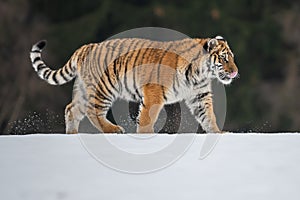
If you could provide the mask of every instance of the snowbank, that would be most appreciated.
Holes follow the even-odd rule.
[[[50,135],[0,136],[0,199],[11,200],[26,199],[31,200],[58,199],[69,200],[130,199],[130,200],[181,199],[222,199],[265,200],[300,199],[300,134],[289,134],[230,134],[222,135],[210,154],[204,159],[199,159],[201,148],[208,136],[187,134],[177,135],[143,135],[144,139],[133,135],[89,135],[85,134],[73,135],[54,134]],[[142,157],[153,155],[145,164],[145,169],[151,161],[160,162],[164,164],[161,169],[150,173],[133,174],[133,171],[126,173],[111,169],[115,167],[102,162],[101,156],[106,156],[113,161],[111,165],[123,163],[126,168],[138,162],[140,158],[119,157],[110,152],[113,145],[117,150]],[[174,149],[165,154],[154,154],[171,145],[177,140],[182,142],[178,146],[185,144],[187,148],[179,152]],[[167,158],[171,158],[174,153],[178,155],[174,162],[169,164],[163,163]],[[101,138],[105,137],[112,146],[101,146]],[[100,152],[105,152],[99,156],[91,146],[98,144]]]

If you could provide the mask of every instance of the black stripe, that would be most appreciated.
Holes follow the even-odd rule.
[[[184,49],[184,51],[179,53],[182,53],[187,52],[192,50],[194,48],[199,46],[199,43],[195,41],[192,41],[196,43],[194,44],[187,49]]]
[[[71,77],[72,75],[69,70],[68,68],[71,66],[71,61],[70,63],[66,63],[68,64],[64,67],[64,69],[67,75]]]
[[[97,109],[101,109],[103,111],[109,110],[110,106],[101,105],[97,103],[95,103],[89,102],[90,106],[92,106]]]
[[[201,100],[210,94],[210,92],[206,92],[204,93],[199,94],[195,97],[199,100]]]
[[[49,76],[52,74],[52,70],[49,70],[45,77],[45,79],[49,80]]]
[[[197,117],[200,116],[200,112],[202,116],[202,112],[203,114],[205,112],[204,107],[199,107],[194,110],[194,115]],[[200,118],[201,117],[199,117],[199,118]]]
[[[156,71],[157,69],[156,74],[156,80],[159,85],[160,83],[160,75],[161,65],[159,64],[158,63],[157,67]]]
[[[123,54],[125,53],[122,54],[122,51],[124,47],[124,43],[126,43],[126,40],[122,40],[122,41],[119,48],[119,54],[120,54],[118,58],[118,61],[119,67],[117,71],[121,72],[122,62],[123,64],[124,55],[127,53]]]
[[[41,53],[41,50],[32,50],[29,52],[34,53]]]
[[[118,79],[118,72],[116,68],[116,67],[118,60],[119,59],[115,59],[113,62],[113,68],[114,76],[115,74],[117,81]]]
[[[204,107],[210,107],[211,104],[208,102],[207,101],[204,105],[206,106]]]
[[[136,56],[135,57],[133,64],[133,67],[137,66],[136,65],[136,61],[137,63],[138,58],[140,55],[141,51],[142,51],[145,44],[146,43],[149,41],[144,41],[140,47],[139,46],[139,50],[136,51],[138,51]],[[144,50],[147,51],[147,49]]]
[[[139,96],[140,100],[142,98],[141,94],[140,94],[136,85],[136,73],[140,70],[136,70],[136,62],[137,62],[142,50],[143,50],[143,49],[146,43],[147,45],[148,41],[143,41],[143,42],[139,48],[139,49],[136,56],[135,56],[132,68],[133,74],[133,88],[138,96]],[[148,51],[147,50],[146,48],[144,53]]]
[[[113,53],[114,53],[116,48],[119,47],[117,54],[118,56],[116,59],[115,57],[112,63],[113,63],[113,70],[114,74],[116,77],[116,81],[119,82],[119,71],[116,69],[118,60],[119,60],[120,55],[121,57],[120,53],[120,49],[122,45],[123,45],[119,39],[117,39],[118,43],[118,44],[115,48],[114,46],[111,54],[111,60],[113,57]]]
[[[92,83],[88,83],[86,87],[92,90],[93,90],[94,94],[100,98],[104,100],[106,100],[110,102],[112,101],[111,97],[110,99],[107,94],[104,94],[104,90],[103,92],[102,88],[100,88],[96,89],[94,84]]]
[[[107,62],[107,58],[109,54],[109,52],[111,49],[110,50],[111,45],[109,45],[113,42],[116,42],[113,40],[108,40],[105,47],[107,51],[105,52],[104,63],[103,63],[105,68],[104,69],[105,72],[108,68],[109,64]]]
[[[173,91],[175,92],[175,96],[179,95],[178,94],[178,90],[176,88],[175,83],[177,76],[175,71],[175,73],[173,77]]]
[[[110,59],[108,64],[107,61],[107,60],[109,52],[107,50],[106,55],[104,59],[104,64],[106,68],[105,67],[104,71],[107,77],[108,81],[113,89],[118,92],[117,88],[115,86],[112,82],[109,72],[109,67],[111,63],[112,56],[115,48],[114,45],[119,41],[117,39],[109,41],[107,45],[108,45],[107,49],[111,51],[111,54]],[[112,47],[112,49],[108,48],[111,47]]]
[[[145,52],[143,53],[139,64],[141,65],[144,64],[143,62],[145,55],[148,50],[149,49],[152,49],[153,49],[155,53],[155,49],[154,48],[147,48],[147,50],[143,51]],[[152,51],[150,50],[150,53],[152,53]],[[151,54],[149,54],[149,55],[150,55]]]
[[[176,65],[178,65],[179,55],[178,54],[175,54],[176,56],[175,60],[176,59],[175,66],[176,70],[178,66]]]
[[[92,115],[90,114],[97,116],[97,117],[106,116],[106,114],[109,109],[109,107],[105,109],[104,108],[100,108],[101,111],[104,111],[99,113],[100,112],[96,112],[98,113],[94,112],[95,109],[100,109],[96,107],[98,106],[96,106],[92,104],[92,105],[89,104],[87,105],[88,109],[92,110],[93,112],[89,112],[89,115]]]
[[[198,60],[198,58],[201,53],[200,49],[198,52],[197,50],[197,55],[194,57],[193,58],[190,62],[190,63],[194,63],[192,62],[195,61],[197,58]]]
[[[197,96],[191,100],[191,104],[195,104],[195,103],[199,102],[199,100]]]
[[[209,52],[208,45],[208,41],[204,43],[206,44],[203,45],[203,49],[207,52]]]
[[[135,67],[137,60],[138,62],[138,58],[140,55],[141,50],[143,49],[145,44],[149,42],[148,41],[144,41],[141,46],[140,46],[137,54],[133,63],[133,67],[132,65],[133,69],[132,68],[133,72],[133,88],[134,88],[137,95],[141,98],[141,94],[140,94],[136,85],[136,72],[137,74],[138,70],[136,70],[136,65]],[[147,49],[144,50],[147,51]]]
[[[84,111],[83,112],[79,106],[78,109],[80,113],[80,114],[84,116],[86,113]]]
[[[151,67],[150,76],[147,82],[147,83],[151,83],[152,82],[153,72],[155,68],[156,67]],[[151,56],[156,54],[156,50],[158,49],[152,48],[151,48],[149,56],[150,58]],[[145,55],[143,54],[142,60],[143,60]]]
[[[102,65],[104,70],[104,68],[103,63],[100,63],[102,55],[103,47],[105,46],[104,43],[105,42],[101,43],[101,46],[99,50],[95,52],[94,57],[96,58],[94,58],[98,63],[97,67],[96,65],[95,67],[98,72],[99,76],[100,77],[101,77],[102,71],[101,72],[101,67]]]
[[[114,98],[115,97],[113,93],[108,87],[105,83],[105,82],[102,78],[101,76],[101,78],[97,79],[101,82],[102,86],[104,86],[105,89],[109,94],[110,95]],[[99,86],[101,86],[100,84]]]
[[[95,60],[99,61],[98,62],[98,67],[96,66],[93,67],[95,68],[90,68],[90,70],[94,69],[95,70],[95,74],[92,70],[90,73],[93,77],[95,81],[99,81],[100,84],[101,82],[101,84],[109,94],[106,94],[106,91],[105,93],[101,87],[103,94],[104,92],[106,96],[110,96],[109,95],[113,97],[114,99],[114,96],[111,90],[109,90],[103,79],[104,73],[102,76],[101,68],[101,64],[99,63],[104,44],[102,44],[100,48],[100,50],[96,51],[94,55],[95,56]],[[97,74],[98,76],[98,77],[96,76]]]
[[[163,94],[163,97],[166,102],[167,100],[167,96],[166,98],[164,86],[161,86]]]
[[[126,91],[132,96],[134,97],[134,95],[129,89],[127,81],[127,65],[132,56],[129,57],[127,53],[126,60],[126,62],[124,68],[125,66],[124,75],[124,82]],[[132,46],[135,48],[132,48],[134,50],[140,42],[140,41],[141,40],[137,39],[135,44],[133,45],[132,44],[131,42],[131,46],[129,46],[130,49]]]
[[[169,45],[166,49],[163,49],[163,53],[158,64],[157,77],[157,81],[159,84],[160,72],[161,64],[165,56],[168,52],[168,50],[172,47],[172,43],[170,44]]]
[[[177,74],[177,70],[176,70],[178,66],[177,67],[178,64],[179,56],[180,55],[176,54],[176,58],[175,67],[176,65],[175,72],[173,78],[173,92],[174,90],[176,97],[178,94],[178,92],[176,88],[176,85],[175,85],[177,81],[177,87],[179,87],[179,84]]]
[[[108,99],[109,102],[104,101],[104,99],[100,97],[104,97],[102,96],[104,95],[100,94],[100,91],[99,94],[91,94],[89,95],[89,99],[93,98],[94,99],[98,101],[103,104],[108,105],[112,104],[111,103],[110,99],[109,101]]]
[[[37,57],[33,60],[33,64],[36,62],[41,60],[41,57]]]
[[[201,89],[207,86],[208,86],[209,83],[207,81],[205,84],[200,86],[201,87],[196,87],[200,89]]]
[[[103,62],[104,66],[103,65],[104,74],[105,74],[108,81],[111,87],[112,88],[116,91],[118,92],[118,91],[113,84],[109,73],[109,67],[110,63],[107,62],[108,54],[109,56],[109,51],[113,51],[112,52],[114,51],[109,48],[112,46],[116,43],[116,40],[109,40],[106,45],[105,48],[106,46],[107,51],[105,52],[104,63]],[[104,78],[104,76],[101,77]]]
[[[124,76],[123,74],[124,78],[124,83],[126,91],[132,96],[133,95],[129,89],[128,87],[127,78],[127,63],[129,58],[128,57],[127,59],[128,55],[127,53],[126,59],[126,63],[124,67],[125,67],[124,72]]]
[[[216,54],[211,55],[214,57],[214,63],[217,63],[218,57]]]
[[[49,70],[50,72],[50,69],[48,68],[44,70],[42,75],[40,75],[44,78],[42,79],[45,79],[45,77]]]
[[[132,70],[133,72],[132,71],[133,75],[133,88],[137,93],[139,97],[141,95],[138,93],[138,89],[136,85],[136,70],[137,72],[136,67],[133,66]]]
[[[43,41],[39,41],[36,45],[39,49],[43,49],[46,45],[47,41],[46,43],[46,40],[41,40]]]
[[[122,83],[120,79],[121,77],[121,66],[122,60],[123,59],[119,58],[117,59],[116,59],[114,64],[117,66],[115,66],[116,72],[116,80],[119,88],[117,89],[119,89],[119,93],[122,93],[122,87],[123,89],[122,84]]]
[[[95,69],[97,73],[98,77],[97,78],[96,73],[90,72],[90,73],[93,77],[95,81],[98,81],[98,83],[95,83],[99,85],[99,87],[102,86],[104,87],[107,92],[107,94],[101,87],[103,94],[104,92],[106,96],[110,96],[114,97],[114,96],[111,90],[108,89],[107,86],[102,78],[102,75],[101,77],[100,73],[98,69],[101,67],[96,67]],[[94,85],[93,87],[95,87]],[[99,84],[100,83],[102,84]]]
[[[139,93],[138,89],[136,89],[136,93],[139,97],[140,101],[142,99],[142,95]]]
[[[133,54],[135,51],[136,51],[140,52],[142,49],[142,48],[145,43],[146,42],[140,39],[136,39],[137,42],[133,44],[132,42],[131,45],[129,47],[129,52],[131,49]],[[138,49],[138,50],[135,49],[137,48],[140,43],[141,45]],[[138,54],[136,57],[139,56],[139,52]],[[142,41],[142,45],[141,43]],[[132,47],[134,48],[131,48]]]
[[[67,82],[68,80],[66,76],[65,78],[65,76],[62,69],[60,69],[59,72],[60,75],[64,80],[65,81]]]
[[[55,83],[58,84],[59,83],[56,76],[57,76],[57,71],[54,71],[52,74],[52,78]]]
[[[92,56],[91,55],[91,60],[93,60],[96,64],[97,62],[98,66],[100,66],[99,63],[100,58],[97,56],[99,51],[99,44],[95,44],[94,45],[94,51],[93,49],[94,52]],[[93,66],[94,65],[89,65],[89,68],[92,68]],[[100,50],[102,48],[103,44],[100,44],[101,45]]]
[[[110,96],[111,95],[114,99],[115,97],[115,96],[111,90],[109,89],[105,83],[105,81],[101,78],[103,77],[99,78],[99,80],[101,83],[102,84],[98,86],[103,86]],[[103,89],[102,91],[104,92]]]
[[[139,91],[138,89],[139,89],[136,84],[136,73],[138,73],[138,69],[137,71],[135,67],[134,66],[133,73],[133,88],[134,88],[136,93],[140,98],[141,100],[142,96]]]
[[[205,120],[207,116],[205,114],[204,116],[201,120],[201,122],[202,124]]]
[[[96,73],[93,69],[94,65],[95,62],[96,64],[97,60],[94,56],[97,51],[97,44],[91,44],[93,45],[89,53],[90,57],[89,55],[89,63],[84,67],[86,68],[81,67],[80,73],[82,73],[84,77],[88,77],[91,81],[92,77],[91,79],[91,74],[92,74],[94,78]],[[97,80],[96,78],[95,81]]]
[[[115,39],[114,41],[116,41],[112,44],[112,48],[110,58],[110,62],[109,65],[111,63],[113,56],[115,52],[115,50],[120,44],[120,43],[119,39]],[[115,46],[115,45],[117,42],[118,44]]]
[[[38,71],[47,67],[46,66],[44,63],[40,63],[37,67],[37,69]]]
[[[118,61],[118,59],[115,59],[113,62],[113,68],[114,74],[116,78],[117,83],[120,84],[119,81],[119,73],[117,69],[116,68]],[[120,90],[120,87],[119,88]]]
[[[202,79],[200,81],[194,82],[194,86],[198,86],[204,83],[204,82],[208,80],[207,77],[202,77]]]
[[[50,74],[51,74],[51,70],[48,68],[44,71],[43,76],[43,78],[47,80],[48,79]]]
[[[105,70],[105,74],[110,85],[114,90],[118,92],[117,88],[115,86],[112,81],[109,73],[109,69],[108,68]]]
[[[192,64],[190,63],[188,66],[186,71],[185,72],[185,76],[187,83],[186,81],[187,85],[190,85],[190,76],[192,72],[191,73],[192,68]]]
[[[201,118],[204,114],[205,114],[205,110],[203,110],[204,112],[200,112],[202,113],[198,116],[200,120]],[[202,121],[203,123],[203,120]]]

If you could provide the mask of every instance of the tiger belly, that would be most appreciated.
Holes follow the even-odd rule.
[[[165,80],[158,83],[154,81],[149,81],[149,83],[145,83],[144,81],[134,82],[131,76],[125,84],[123,81],[120,91],[121,91],[118,97],[125,100],[130,101],[138,102],[142,103],[144,98],[143,87],[150,84],[158,85],[162,88],[164,92],[163,91],[164,104],[172,104],[187,99],[191,94],[198,93],[199,89],[194,90],[196,89],[191,85],[187,84],[181,74],[177,74],[177,75],[173,77],[176,77],[169,80]],[[159,94],[154,91],[153,95],[160,99]]]

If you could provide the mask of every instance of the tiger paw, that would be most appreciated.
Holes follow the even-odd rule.
[[[125,129],[123,127],[119,126],[116,126],[115,125],[114,130],[113,132],[119,134],[124,134],[125,133]]]
[[[109,125],[111,126],[106,126],[104,130],[103,128],[103,133],[114,133],[121,134],[125,133],[125,131],[123,127],[116,125]]]
[[[220,134],[228,134],[233,132],[227,131],[221,131]]]

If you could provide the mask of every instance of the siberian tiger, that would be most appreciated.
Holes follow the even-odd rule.
[[[120,98],[141,103],[137,123],[137,133],[152,133],[154,125],[161,110],[165,104],[170,104],[184,100],[199,123],[206,132],[222,133],[216,123],[216,119],[213,109],[211,80],[215,78],[223,84],[228,85],[238,74],[238,70],[234,60],[234,55],[225,39],[220,36],[213,38],[197,39],[187,39],[165,42],[134,38],[106,40],[100,43],[92,43],[83,46],[76,51],[62,68],[55,70],[50,69],[41,58],[41,53],[47,41],[41,41],[32,46],[30,56],[33,68],[42,79],[53,85],[65,84],[75,78],[72,102],[66,106],[65,113],[66,133],[77,133],[80,121],[86,116],[97,129],[105,133],[124,133],[123,128],[110,122],[106,117],[108,111],[116,99]]]

